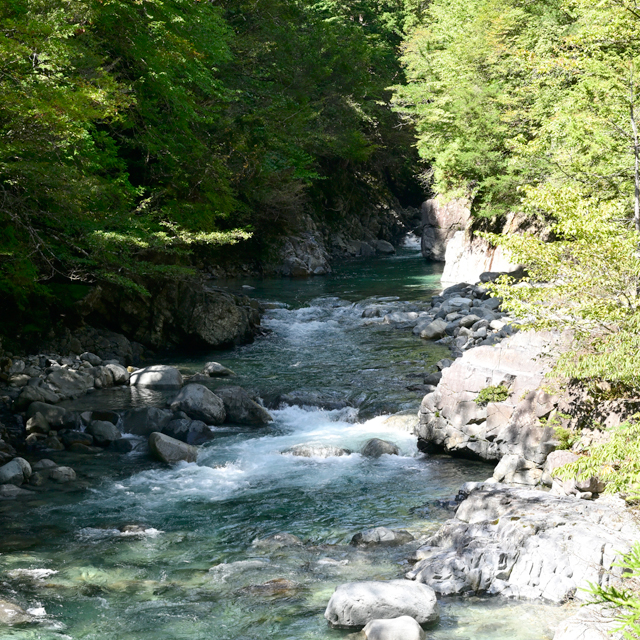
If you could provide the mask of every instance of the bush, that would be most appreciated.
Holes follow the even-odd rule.
[[[475,400],[476,404],[480,406],[484,406],[491,402],[504,402],[509,396],[509,388],[505,385],[500,385],[496,386],[490,386],[481,390]]]

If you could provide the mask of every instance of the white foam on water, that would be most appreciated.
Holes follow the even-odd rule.
[[[41,568],[43,569],[16,569],[8,571],[6,574],[15,579],[24,578],[35,580],[42,580],[59,572],[55,570]]]

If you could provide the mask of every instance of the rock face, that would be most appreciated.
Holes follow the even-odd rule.
[[[333,627],[363,627],[373,620],[396,618],[402,616],[408,616],[414,619],[420,624],[428,624],[436,622],[439,617],[439,610],[434,590],[425,585],[405,580],[391,580],[386,582],[378,581],[370,581],[349,583],[338,586],[331,598],[324,615]]]
[[[545,356],[552,347],[559,352],[569,337],[548,332],[520,332],[493,346],[481,346],[467,351],[449,367],[444,369],[436,391],[426,395],[421,404],[416,432],[421,450],[428,452],[442,451],[467,458],[498,461],[506,455],[517,456],[498,470],[502,475],[496,479],[525,484],[535,484],[541,480],[543,465],[548,454],[556,448],[554,428],[544,426],[540,419],[549,417],[556,407],[558,400],[539,388],[553,361]],[[479,393],[485,389],[503,385],[508,391],[508,399],[483,405],[475,402]]]
[[[486,483],[472,483],[465,488],[469,495],[459,506],[455,519],[447,521],[416,553],[418,562],[407,575],[409,579],[431,585],[437,593],[444,595],[486,593],[528,599],[541,598],[559,603],[571,598],[588,599],[588,583],[607,585],[615,583],[621,571],[615,564],[637,539],[638,530],[625,510],[622,499],[606,497],[590,502],[552,495],[541,491]]]
[[[421,211],[422,236],[421,245],[422,256],[429,260],[440,261],[445,260],[447,246],[449,242],[457,232],[465,230],[471,217],[468,201],[460,200],[454,200],[445,204],[438,197],[426,201],[422,204]],[[459,280],[467,280],[466,276]]]
[[[303,277],[315,275],[322,275],[332,272],[329,263],[329,257],[322,242],[318,240],[315,234],[310,232],[304,232],[299,236],[286,238],[280,252],[282,264],[280,271],[284,276]]]
[[[402,530],[394,530],[383,527],[377,527],[375,528],[366,530],[354,535],[350,543],[351,545],[364,547],[371,546],[401,546],[415,539],[409,532]]]
[[[394,443],[377,438],[372,438],[366,442],[361,452],[364,457],[377,458],[385,454],[390,455],[399,455],[399,448]]]
[[[344,456],[352,454],[350,450],[331,445],[313,444],[303,444],[299,445],[296,445],[282,452],[283,454],[309,458],[314,457],[323,458]]]
[[[397,618],[385,620],[372,620],[363,628],[363,633],[366,640],[425,640],[426,634],[416,620],[408,616],[401,616]]]
[[[226,421],[231,423],[243,425],[262,426],[272,422],[273,418],[266,409],[253,400],[243,388],[236,386],[231,387],[223,387],[216,389],[216,393],[220,398],[224,404],[224,409],[226,413]]]
[[[154,348],[183,345],[190,346],[220,347],[247,342],[252,339],[260,322],[259,305],[244,296],[238,297],[196,278],[178,281],[167,279],[155,278],[144,284],[151,296],[125,291],[120,287],[105,285],[97,287],[82,303],[81,312],[90,324],[106,326],[112,330],[120,332],[142,344]]]
[[[185,443],[158,432],[154,432],[149,437],[149,446],[152,453],[156,458],[164,462],[172,464],[180,461],[195,462],[197,458],[197,451],[196,447]]]
[[[171,404],[172,411],[182,411],[195,420],[201,420],[207,424],[217,425],[223,423],[226,416],[223,400],[203,385],[195,384],[185,386]]]
[[[153,365],[136,371],[131,374],[130,379],[130,386],[158,388],[180,388],[183,384],[183,379],[181,374],[176,368],[166,365]]]

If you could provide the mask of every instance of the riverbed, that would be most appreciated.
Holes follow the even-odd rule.
[[[224,352],[167,354],[162,361],[176,365],[186,374],[197,373],[208,360],[218,361],[238,374],[231,380],[263,398],[270,405],[275,422],[264,429],[217,428],[216,439],[201,447],[197,463],[167,467],[150,460],[143,441],[135,440],[136,449],[124,456],[106,452],[91,457],[62,452],[49,457],[77,470],[81,485],[68,490],[48,491],[23,504],[1,504],[0,573],[3,595],[29,609],[40,621],[37,625],[0,632],[0,638],[32,639],[159,640],[338,640],[349,633],[328,628],[322,614],[334,587],[350,580],[399,578],[406,572],[413,549],[453,513],[451,500],[463,482],[488,478],[493,469],[484,463],[421,455],[403,420],[388,421],[390,414],[415,415],[423,394],[421,381],[449,351],[381,321],[385,311],[423,311],[439,288],[440,267],[424,262],[415,248],[404,248],[395,256],[341,264],[331,276],[304,280],[251,280],[224,283],[267,304],[263,325],[269,334],[248,345]],[[488,598],[442,599],[442,620],[427,636],[436,640],[540,640],[551,637],[554,624],[567,615],[558,607]],[[74,408],[124,409],[143,404],[164,405],[167,395],[121,388],[94,393],[73,403]],[[356,548],[348,544],[355,533],[376,526],[408,530],[417,541],[398,548]],[[282,453],[295,444],[331,444],[351,450],[351,455],[329,458],[300,458]],[[367,460],[357,452],[371,436],[390,440],[400,448],[400,455]],[[256,542],[282,531],[296,536],[302,544],[277,547]],[[379,317],[363,318],[364,309],[380,308]]]

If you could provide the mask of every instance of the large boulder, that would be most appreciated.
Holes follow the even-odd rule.
[[[33,417],[38,413],[40,413],[49,425],[55,428],[63,425],[70,419],[67,411],[65,408],[42,402],[33,402],[28,408],[26,412],[27,420]]]
[[[364,457],[377,458],[383,455],[399,455],[399,448],[394,443],[377,438],[372,438],[366,442],[361,452]]]
[[[383,527],[375,527],[377,528],[368,529],[354,535],[350,543],[351,545],[364,547],[371,546],[399,546],[410,542],[415,539],[410,533],[404,530],[394,530]]]
[[[191,384],[184,387],[172,402],[170,406],[173,411],[182,411],[194,420],[201,420],[207,424],[217,425],[224,423],[226,415],[225,408],[223,400],[206,387],[198,384]]]
[[[174,388],[183,386],[183,379],[181,373],[174,367],[166,365],[153,365],[135,371],[130,376],[130,385],[140,387],[163,388]]]
[[[169,422],[162,432],[171,437],[191,445],[198,445],[213,439],[215,434],[208,425],[201,421],[188,418],[179,418]]]
[[[379,239],[376,243],[376,252],[385,255],[391,255],[396,253],[394,246],[390,243],[384,240]]]
[[[149,437],[149,446],[153,456],[162,461],[170,464],[182,461],[191,462],[195,462],[197,458],[197,447],[185,443],[158,432],[154,432]]]
[[[405,616],[413,618],[420,624],[430,624],[439,620],[439,609],[434,590],[425,585],[404,580],[392,580],[388,581],[369,581],[348,583],[338,586],[330,600],[324,615],[332,626],[345,628],[354,627],[363,627],[372,620],[381,619],[389,619]]]
[[[13,484],[11,485],[19,486],[29,479],[32,473],[31,467],[27,461],[22,458],[17,457],[1,467],[0,468],[0,484]]]
[[[88,390],[94,388],[94,377],[88,372],[82,370],[76,371],[69,369],[60,367],[55,369],[46,376],[46,382],[50,388],[64,398],[74,398],[83,395]]]
[[[234,376],[235,374],[232,370],[224,366],[219,363],[211,361],[207,363],[203,369],[203,373],[211,377],[223,377]]]
[[[170,411],[153,407],[143,407],[129,410],[124,413],[122,417],[122,428],[123,432],[145,437],[147,437],[154,432],[161,432],[173,418],[173,413]]]
[[[422,329],[420,333],[420,337],[424,339],[431,340],[436,340],[441,338],[445,336],[446,330],[448,325],[446,321],[441,319],[437,319],[432,322]]]
[[[452,239],[455,233],[465,229],[471,217],[469,203],[463,199],[455,200],[445,203],[437,198],[424,201],[421,208],[422,228],[421,250],[423,257],[429,260],[444,261],[448,242]]]
[[[426,636],[425,632],[415,619],[408,616],[402,616],[392,619],[379,619],[370,621],[363,629],[363,634],[366,640],[425,640]]]
[[[95,443],[99,446],[108,446],[113,442],[119,439],[122,434],[114,424],[109,421],[95,420],[87,427],[86,432],[93,436]]]
[[[315,457],[322,458],[346,456],[351,454],[351,451],[334,445],[310,444],[300,444],[283,451],[282,454],[310,458]]]
[[[221,399],[224,404],[224,408],[226,412],[226,421],[236,424],[258,426],[263,426],[273,421],[272,417],[266,409],[253,400],[247,392],[243,388],[236,386],[224,387],[216,389],[216,393]]]

